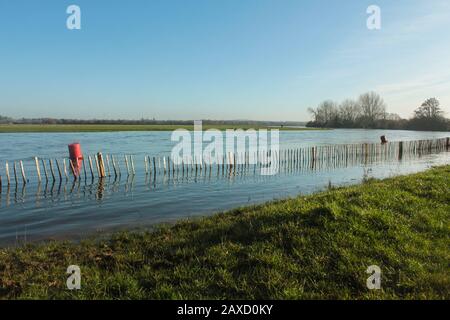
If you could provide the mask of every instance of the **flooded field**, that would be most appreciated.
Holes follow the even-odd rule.
[[[12,182],[8,188],[4,181],[0,197],[0,245],[5,246],[45,239],[80,239],[93,234],[131,228],[146,228],[157,223],[174,221],[178,219],[209,214],[236,207],[301,194],[308,194],[325,188],[330,184],[334,186],[358,183],[364,178],[371,177],[381,178],[425,170],[431,166],[450,163],[450,154],[446,152],[433,152],[399,160],[375,158],[370,161],[360,161],[350,162],[345,165],[327,165],[313,168],[300,164],[281,167],[279,173],[273,176],[262,176],[250,166],[242,168],[236,172],[225,172],[215,169],[180,173],[149,175],[145,173],[143,158],[147,155],[156,156],[168,156],[175,143],[170,140],[171,132],[114,132],[110,133],[28,133],[0,134],[0,173],[4,177],[5,162],[23,161],[29,184]],[[101,152],[107,154],[134,155],[136,175],[111,176],[103,179],[60,179],[37,182],[33,160],[34,156],[45,158],[62,158],[68,156],[67,144],[80,141],[85,155]],[[323,131],[280,131],[280,149],[285,150],[321,146],[332,146],[346,144],[379,143],[380,135],[385,135],[389,141],[409,141],[446,138],[449,132],[431,132],[372,130],[342,130]]]

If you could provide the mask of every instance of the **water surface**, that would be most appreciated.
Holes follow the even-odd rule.
[[[149,177],[144,174],[144,155],[168,155],[175,143],[170,140],[171,132],[111,132],[107,133],[26,133],[0,134],[0,170],[4,178],[4,161],[25,160],[25,169],[30,182],[25,186],[13,183],[8,189],[4,184],[0,196],[0,245],[12,245],[49,238],[64,239],[80,239],[98,232],[108,232],[112,230],[151,226],[156,223],[172,221],[182,218],[205,215],[243,205],[261,203],[268,200],[310,193],[323,189],[330,184],[341,185],[359,183],[364,176],[381,178],[421,171],[435,165],[450,163],[450,153],[431,154],[411,159],[370,163],[360,163],[347,167],[312,170],[308,168],[298,168],[294,170],[282,170],[277,176],[262,176],[250,170],[236,174],[210,174],[204,172],[198,175]],[[32,159],[36,156],[47,158],[61,158],[67,156],[67,144],[80,141],[84,154],[93,154],[99,151],[111,154],[134,154],[137,176],[131,177],[123,176],[116,180],[112,176],[101,181],[67,180],[38,184]],[[378,143],[380,135],[386,135],[389,141],[403,141],[440,138],[449,136],[449,132],[426,132],[408,131],[340,129],[325,131],[280,131],[280,148],[294,148],[334,144],[359,143]]]

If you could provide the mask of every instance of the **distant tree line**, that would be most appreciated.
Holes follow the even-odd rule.
[[[431,131],[445,131],[450,130],[450,120],[445,118],[439,102],[436,98],[427,99],[421,106],[414,111],[414,116],[410,119],[403,119],[396,114],[386,112],[386,105],[380,95],[374,92],[369,92],[359,96],[358,100],[347,99],[339,104],[333,101],[329,100],[323,102],[316,108],[309,108],[308,111],[313,115],[313,120],[307,123],[306,127],[337,128],[358,128],[391,129],[424,130]]]
[[[134,120],[120,119],[115,120],[113,119],[92,119],[88,120],[78,119],[67,119],[45,118],[27,118],[15,119],[3,116],[0,115],[0,124],[76,124],[100,124],[111,125],[115,124],[132,125],[193,125],[193,120],[167,120],[145,119]],[[263,121],[241,120],[202,120],[203,125],[242,125],[265,126],[305,126],[306,122],[286,121]]]
[[[14,120],[8,117],[2,116],[0,114],[0,124],[5,124],[10,123]]]

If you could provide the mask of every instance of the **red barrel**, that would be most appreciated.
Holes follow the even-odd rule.
[[[68,145],[69,152],[69,156],[71,161],[74,166],[76,176],[77,174],[78,176],[82,165],[83,155],[81,149],[81,145],[78,143],[73,143]]]

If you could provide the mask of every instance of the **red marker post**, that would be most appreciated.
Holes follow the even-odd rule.
[[[73,172],[74,176],[78,177],[80,173],[82,164],[83,156],[81,149],[81,145],[78,143],[73,143],[68,145],[69,153],[69,157],[71,162],[73,166]]]

